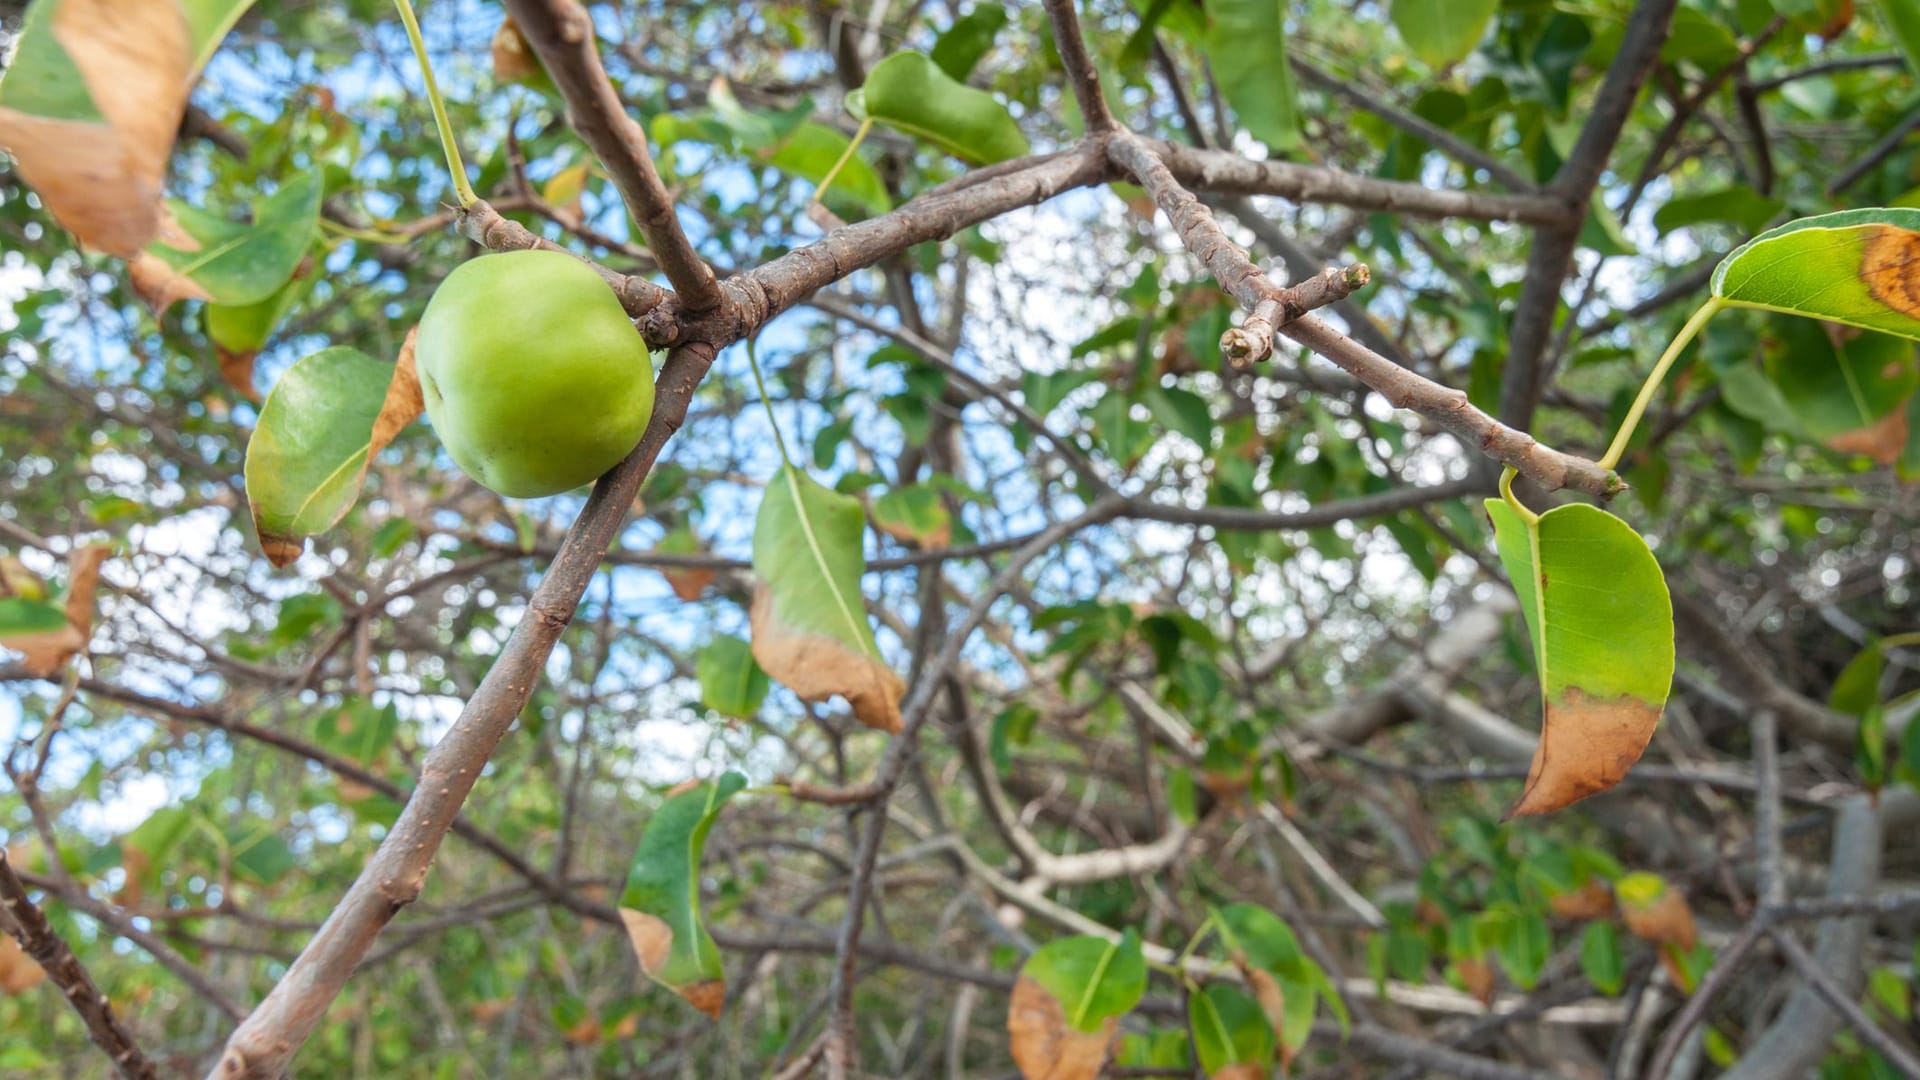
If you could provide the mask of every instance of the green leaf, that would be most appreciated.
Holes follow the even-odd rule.
[[[862,724],[895,733],[901,726],[899,704],[905,685],[881,658],[859,588],[865,565],[863,545],[865,514],[858,499],[825,489],[792,465],[784,465],[769,483],[755,522],[752,563],[759,580],[750,613],[753,655],[767,674],[807,700],[821,701],[835,694],[846,698]]]
[[[845,134],[833,128],[810,121],[801,125],[774,149],[763,156],[766,162],[777,169],[818,185],[846,153],[851,141]],[[852,217],[885,213],[893,207],[884,182],[870,163],[857,153],[847,158],[822,201],[838,213]]]
[[[1805,319],[1779,317],[1773,321],[1764,354],[1767,373],[1794,419],[1798,433],[1843,453],[1863,453],[1886,465],[1897,461],[1905,449],[1908,435],[1904,405],[1920,386],[1920,367],[1915,366],[1913,342],[1886,334],[1858,331]]]
[[[1234,903],[1214,912],[1214,923],[1224,945],[1235,958],[1289,981],[1310,983],[1319,969],[1301,953],[1296,937],[1285,922],[1265,908],[1249,903]]]
[[[1203,451],[1211,450],[1213,423],[1206,399],[1193,392],[1176,387],[1163,387],[1155,385],[1146,389],[1141,398],[1154,420],[1167,429],[1177,432],[1195,443]]]
[[[1470,55],[1482,39],[1499,6],[1499,0],[1393,0],[1390,17],[1404,43],[1427,65],[1434,68],[1447,68]]]
[[[717,1018],[725,998],[724,972],[718,949],[703,921],[700,904],[700,866],[705,840],[726,801],[746,787],[746,777],[730,770],[715,781],[704,781],[667,798],[645,827],[620,900],[620,909],[629,937],[645,973],[710,1016]]]
[[[1836,712],[1857,717],[1864,716],[1867,711],[1879,703],[1879,690],[1883,669],[1883,650],[1877,640],[1868,644],[1844,667],[1833,683],[1828,700],[1829,707]]]
[[[0,598],[0,641],[10,637],[61,632],[67,627],[68,619],[62,607],[54,604],[15,597]]]
[[[1654,225],[1663,234],[1705,222],[1729,222],[1744,232],[1759,231],[1787,205],[1781,200],[1764,196],[1744,185],[1735,184],[1715,191],[1669,199],[1654,213]]]
[[[1601,920],[1588,923],[1582,937],[1580,959],[1583,973],[1601,992],[1610,996],[1617,995],[1624,986],[1625,978],[1624,963],[1616,929],[1612,922]]]
[[[255,526],[267,556],[275,566],[283,566],[299,555],[306,537],[330,529],[356,501],[369,462],[420,410],[419,387],[408,348],[399,366],[382,363],[350,348],[334,347],[301,359],[281,377],[269,394],[246,450],[245,481]]]
[[[769,689],[770,679],[754,659],[748,643],[736,637],[724,635],[716,637],[698,653],[696,660],[696,670],[703,705],[723,715],[747,720],[757,713]]]
[[[1690,61],[1707,70],[1715,70],[1733,61],[1739,54],[1739,44],[1732,31],[1725,23],[1694,7],[1681,5],[1674,12],[1668,36],[1661,50],[1660,59],[1669,63]]]
[[[1516,590],[1530,633],[1545,708],[1542,734],[1522,795],[1508,816],[1548,812],[1615,785],[1639,758],[1659,721],[1674,672],[1674,633],[1670,596],[1658,563],[1639,534],[1615,516],[1585,504],[1564,504],[1528,522],[1502,499],[1487,500],[1501,560]]]
[[[272,885],[296,866],[295,856],[285,842],[262,822],[249,829],[233,828],[225,832],[229,865],[237,876],[261,885]]]
[[[317,173],[304,171],[283,182],[277,191],[256,205],[251,224],[243,224],[172,199],[168,204],[183,236],[166,234],[146,249],[172,271],[156,286],[161,292],[159,300],[154,300],[154,289],[142,285],[142,292],[159,308],[174,296],[193,296],[226,305],[250,305],[267,300],[288,283],[309,248],[317,226],[322,188]],[[188,293],[181,278],[198,289]]]
[[[1920,0],[1880,0],[1879,6],[1907,57],[1909,66],[1915,73],[1920,73]]]
[[[875,527],[896,539],[929,548],[945,547],[951,543],[953,524],[951,516],[939,493],[928,485],[915,484],[890,489],[871,503]]]
[[[1087,1033],[1099,1031],[1107,1020],[1130,1012],[1145,992],[1147,969],[1139,937],[1129,929],[1117,942],[1088,934],[1055,940],[1032,954],[1021,968],[1021,975],[1034,981],[1061,1003],[1067,1024],[1074,1030]]]
[[[363,765],[372,764],[397,737],[399,722],[397,708],[391,702],[382,708],[363,698],[349,698],[337,707],[324,711],[315,726],[314,738],[317,745],[339,756]]]
[[[252,354],[264,347],[274,331],[292,309],[311,289],[317,278],[313,273],[292,278],[266,298],[255,303],[241,305],[210,303],[205,312],[208,334],[223,353]]]
[[[1216,1077],[1233,1065],[1249,1064],[1265,1068],[1275,1053],[1276,1035],[1261,1005],[1239,987],[1228,983],[1215,983],[1190,996],[1189,1017],[1196,1052],[1203,1070],[1211,1077]]]
[[[952,80],[964,82],[984,55],[991,49],[997,35],[1009,20],[1004,4],[990,0],[982,0],[967,13],[954,20],[953,24],[938,37],[930,53],[931,60]]]
[[[998,773],[1004,777],[1011,771],[1011,747],[1024,746],[1030,743],[1035,726],[1039,719],[1039,713],[1034,707],[1023,702],[1014,702],[995,716],[989,736],[989,755]]]
[[[1802,218],[1764,233],[1731,252],[1716,269],[1711,280],[1712,294],[1726,303],[1807,316],[1920,341],[1920,209],[1873,208]]]
[[[1286,0],[1213,0],[1206,6],[1210,20],[1205,51],[1223,96],[1246,131],[1277,151],[1296,147],[1301,140],[1296,92],[1287,59]]]
[[[1028,142],[1005,107],[990,94],[955,81],[925,54],[899,51],[874,66],[861,90],[849,98],[849,108],[928,142],[960,159],[982,166],[1027,154]]]

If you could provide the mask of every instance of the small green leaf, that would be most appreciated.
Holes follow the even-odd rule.
[[[350,348],[334,347],[301,359],[281,377],[269,394],[247,448],[245,478],[255,526],[270,562],[282,567],[300,554],[305,537],[330,529],[356,501],[369,462],[421,409],[418,379],[414,376],[410,347],[404,350],[400,365],[384,364]]]
[[[1616,995],[1623,989],[1625,978],[1624,963],[1616,928],[1610,921],[1601,920],[1589,923],[1583,933],[1580,956],[1582,970],[1590,982],[1603,993],[1611,996]]]
[[[1829,707],[1836,712],[1857,717],[1862,716],[1879,702],[1879,688],[1884,667],[1883,652],[1879,641],[1875,640],[1862,649],[1842,670],[1833,683],[1828,700]]]
[[[1211,450],[1213,422],[1207,400],[1200,395],[1178,387],[1163,387],[1155,385],[1146,389],[1142,395],[1142,400],[1157,423],[1188,438],[1203,451]]]
[[[1099,1031],[1107,1020],[1130,1012],[1144,994],[1147,971],[1139,937],[1129,929],[1117,942],[1089,934],[1054,940],[1031,955],[1021,969],[1022,976],[1033,980],[1061,1003],[1066,1021],[1073,1030],[1086,1033]]]
[[[1711,280],[1712,294],[1727,303],[1800,315],[1920,340],[1920,233],[1920,209],[1872,208],[1802,218],[1764,233],[1729,254],[1716,269]]]
[[[1223,96],[1246,131],[1277,151],[1296,147],[1301,140],[1296,92],[1287,59],[1286,0],[1213,0],[1205,6],[1211,21],[1207,33],[1206,54]]]
[[[324,711],[316,724],[314,736],[316,744],[332,753],[362,765],[372,764],[397,737],[399,722],[397,709],[391,702],[382,708],[363,698],[349,698],[336,707]]]
[[[898,540],[928,548],[946,547],[951,543],[953,524],[951,516],[939,493],[929,485],[914,484],[890,489],[872,502],[873,522],[881,531]]]
[[[1470,55],[1481,41],[1499,6],[1499,0],[1393,0],[1389,16],[1404,43],[1427,65],[1436,69],[1449,67]]]
[[[1488,499],[1487,508],[1493,522],[1500,559],[1514,585],[1530,634],[1544,705],[1542,734],[1522,795],[1509,816],[1549,812],[1617,784],[1649,743],[1670,689],[1674,668],[1674,632],[1670,597],[1660,566],[1639,534],[1615,516],[1585,504],[1563,505],[1527,522],[1502,499]]]
[[[816,184],[821,183],[846,152],[852,140],[836,129],[809,121],[801,125],[763,158],[767,163],[787,173]],[[888,212],[892,207],[884,182],[871,164],[856,152],[847,158],[822,201],[843,216],[857,217]]]
[[[769,689],[770,679],[754,659],[749,644],[737,637],[724,635],[715,637],[696,657],[696,672],[703,704],[724,716],[748,719],[756,714]]]
[[[1264,1069],[1275,1055],[1276,1035],[1261,1005],[1238,986],[1227,983],[1214,983],[1190,997],[1190,1023],[1196,1051],[1203,1070],[1211,1077],[1218,1077],[1233,1065],[1255,1065]]]
[[[858,499],[825,489],[792,465],[783,465],[767,487],[755,523],[752,564],[759,581],[750,613],[753,656],[767,673],[806,700],[823,700],[834,695],[845,697],[863,724],[896,733],[901,725],[899,705],[905,685],[881,658],[859,588],[865,565],[863,545],[865,514]]]
[[[645,973],[709,1015],[717,1019],[725,997],[724,971],[718,949],[702,919],[700,904],[700,866],[705,840],[726,801],[746,787],[746,778],[738,772],[726,772],[716,781],[704,781],[667,798],[648,822],[634,856],[619,907],[630,939]]]
[[[954,20],[953,24],[938,37],[930,53],[931,60],[951,79],[964,82],[992,46],[997,35],[1008,22],[1008,12],[1003,4],[992,0],[982,0],[967,13]]]
[[[289,281],[309,249],[317,226],[322,189],[317,172],[296,173],[254,209],[251,224],[238,223],[173,199],[168,202],[180,234],[165,234],[146,249],[175,274],[197,286],[198,294],[181,292],[174,295],[196,295],[222,305],[252,305],[269,299]]]
[[[961,159],[979,166],[1026,155],[1029,144],[1005,106],[990,94],[955,81],[925,54],[899,51],[874,66],[861,90],[848,103],[869,117],[924,140]]]

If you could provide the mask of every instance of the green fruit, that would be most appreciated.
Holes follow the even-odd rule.
[[[428,416],[451,457],[472,479],[505,496],[528,498],[558,494],[589,483],[621,461],[637,444],[651,416],[655,394],[650,353],[611,289],[591,268],[569,255],[553,251],[529,250],[477,257],[456,268],[437,288],[419,325],[415,354]]]

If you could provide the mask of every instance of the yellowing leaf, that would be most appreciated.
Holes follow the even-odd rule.
[[[73,551],[69,558],[69,575],[64,609],[57,609],[46,603],[13,597],[0,600],[0,646],[22,653],[24,667],[37,677],[52,677],[76,654],[84,649],[91,635],[100,565],[110,551],[105,545],[91,545]]]
[[[86,246],[130,259],[138,255],[159,229],[162,188],[170,153],[194,77],[250,0],[39,0],[26,11],[18,50],[0,85],[0,145],[9,151],[52,215]]]
[[[1661,569],[1643,539],[1625,522],[1595,507],[1570,503],[1526,521],[1502,499],[1488,499],[1500,559],[1514,585],[1530,633],[1543,699],[1543,732],[1522,795],[1508,816],[1546,813],[1616,785],[1644,751],[1660,719],[1674,671],[1674,634],[1670,598]]]
[[[1695,919],[1685,898],[1679,891],[1657,876],[1642,872],[1627,875],[1617,883],[1616,889],[1622,920],[1630,931],[1644,940],[1691,950],[1695,945],[1697,934]]]
[[[845,698],[862,724],[890,733],[900,731],[903,682],[880,657],[858,585],[865,565],[862,544],[866,516],[857,499],[822,487],[792,465],[783,465],[766,490],[755,524],[752,562],[758,581],[750,613],[752,653],[765,672],[806,700],[819,701],[837,695]]]
[[[397,364],[389,366],[348,348],[330,348],[301,360],[284,374],[269,395],[248,446],[245,468],[246,487],[257,532],[270,563],[283,567],[301,554],[305,537],[330,529],[355,502],[370,462],[424,407],[413,358],[414,337],[410,331]]]

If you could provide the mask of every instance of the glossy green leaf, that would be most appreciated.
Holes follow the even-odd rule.
[[[1301,139],[1296,91],[1287,59],[1286,0],[1213,0],[1205,7],[1210,18],[1206,44],[1206,55],[1221,92],[1243,129],[1275,150],[1292,149]]]
[[[767,674],[809,701],[838,695],[847,699],[860,722],[883,731],[898,732],[901,722],[899,704],[905,685],[881,658],[859,588],[865,564],[863,544],[866,515],[858,499],[822,487],[794,466],[784,465],[769,482],[755,522],[752,563],[758,582],[751,611],[752,653]]]
[[[1066,1022],[1075,1032],[1098,1032],[1108,1019],[1121,1016],[1132,1010],[1145,992],[1147,969],[1139,937],[1129,929],[1117,942],[1089,934],[1054,940],[1033,953],[1021,968],[1021,975],[1034,981],[1061,1003]]]
[[[703,921],[700,903],[700,866],[705,840],[726,801],[746,787],[746,777],[729,771],[716,780],[701,782],[666,799],[648,822],[634,855],[619,906],[629,939],[646,974],[716,1019],[725,998],[724,972],[719,951]]]
[[[1580,956],[1582,971],[1598,990],[1610,996],[1618,994],[1624,986],[1625,978],[1624,962],[1616,928],[1611,921],[1597,920],[1587,924],[1582,937]]]
[[[251,305],[268,299],[290,280],[310,246],[317,226],[321,194],[319,175],[309,172],[294,175],[255,208],[249,225],[171,199],[168,204],[181,235],[165,234],[147,249],[174,274],[197,287],[197,293],[178,292],[186,287],[170,278],[166,287],[177,291],[166,295],[195,296],[226,305]]]
[[[160,195],[179,122],[195,77],[252,0],[38,0],[26,10],[14,55],[0,83],[0,140],[53,215],[87,246],[130,259],[161,229]]]
[[[770,679],[754,659],[748,642],[729,635],[716,637],[699,652],[696,661],[696,673],[703,705],[722,715],[749,720],[757,713],[770,687]]]
[[[1768,231],[1736,249],[1716,268],[1711,280],[1712,294],[1726,303],[1802,315],[1920,341],[1920,209],[1877,208],[1841,212],[1800,219]]]
[[[410,350],[399,366],[383,363],[350,348],[334,347],[301,359],[280,378],[268,396],[246,450],[245,481],[255,526],[267,556],[278,567],[299,556],[305,537],[323,532],[339,520],[356,501],[369,460],[420,412],[418,380],[413,377]]]
[[[1544,705],[1542,734],[1523,792],[1509,816],[1548,812],[1617,784],[1649,743],[1670,690],[1675,660],[1671,601],[1662,571],[1642,538],[1625,522],[1592,506],[1577,503],[1556,507],[1528,523],[1502,499],[1487,500],[1501,562],[1513,582],[1530,634]]]
[[[928,142],[967,162],[981,166],[1027,154],[1029,144],[1005,106],[990,94],[955,81],[925,54],[899,51],[874,66],[861,90],[849,98],[849,106],[857,112]]]
[[[1464,59],[1472,53],[1484,36],[1499,6],[1499,0],[1392,0],[1390,17],[1402,40],[1422,61],[1434,68],[1446,68]]]
[[[1234,1065],[1254,1065],[1264,1071],[1274,1056],[1277,1037],[1261,1005],[1240,987],[1227,983],[1215,983],[1190,996],[1189,1019],[1195,1047],[1202,1069],[1210,1077],[1219,1078]]]
[[[950,78],[964,83],[983,56],[990,50],[1000,30],[1007,24],[1009,16],[1006,7],[997,0],[978,0],[970,11],[954,20],[951,26],[938,37],[930,53],[931,60]]]

